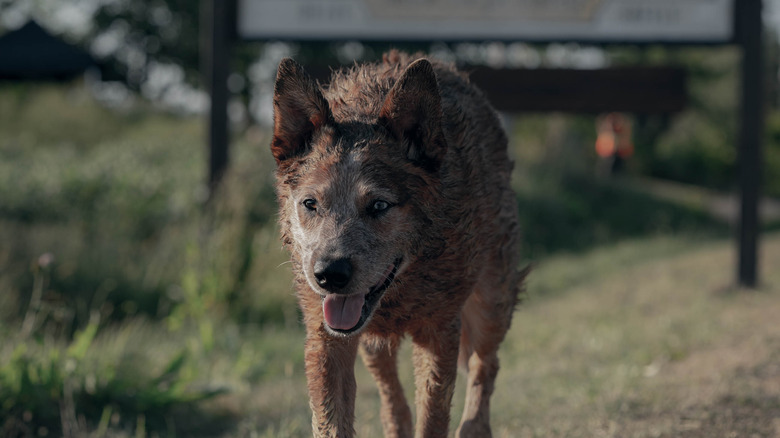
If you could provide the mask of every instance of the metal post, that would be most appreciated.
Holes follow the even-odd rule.
[[[229,72],[230,50],[230,30],[229,22],[233,17],[229,17],[230,9],[229,1],[221,0],[206,0],[208,6],[206,14],[209,30],[207,46],[207,52],[208,60],[205,64],[208,71],[208,85],[211,98],[209,120],[209,188],[211,194],[215,190],[227,167],[229,154],[229,136],[227,111],[228,99],[228,90],[227,81]]]
[[[764,107],[763,92],[764,86],[762,52],[762,0],[738,0],[735,5],[738,21],[739,39],[742,49],[742,60],[741,81],[742,95],[740,111],[741,122],[738,153],[738,160],[741,196],[741,205],[739,227],[739,258],[738,281],[741,286],[755,288],[758,281],[758,238],[760,230],[759,211],[760,189],[762,170],[762,145],[764,133]]]

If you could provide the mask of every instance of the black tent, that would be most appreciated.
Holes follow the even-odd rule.
[[[0,36],[0,80],[67,80],[79,75],[95,63],[91,56],[86,52],[55,37],[32,20],[20,28]]]

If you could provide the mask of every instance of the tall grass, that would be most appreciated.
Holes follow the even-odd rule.
[[[237,165],[213,203],[205,206],[203,125],[199,119],[179,119],[142,106],[122,114],[99,107],[80,88],[20,87],[0,90],[0,339],[0,436],[35,436],[42,433],[71,435],[93,431],[177,431],[175,416],[196,402],[219,395],[225,387],[211,384],[208,369],[217,365],[208,356],[228,348],[220,343],[231,342],[230,358],[241,357],[226,375],[258,375],[256,367],[245,362],[257,353],[242,352],[235,333],[253,326],[296,326],[297,316],[282,252],[276,236],[268,149],[242,142],[233,153]],[[240,330],[232,319],[248,323]]]

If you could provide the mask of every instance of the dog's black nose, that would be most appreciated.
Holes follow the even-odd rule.
[[[314,266],[314,275],[319,286],[330,291],[341,289],[349,283],[352,273],[352,265],[348,258],[342,258],[334,260],[318,260]]]

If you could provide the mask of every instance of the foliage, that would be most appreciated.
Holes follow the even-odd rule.
[[[6,261],[4,269],[11,278],[12,295],[22,294],[32,285],[27,266],[41,254],[52,253],[56,259],[43,301],[52,304],[44,319],[59,321],[67,332],[88,322],[90,309],[100,309],[103,318],[140,313],[155,315],[171,305],[164,291],[173,279],[168,274],[182,264],[175,258],[160,259],[163,254],[155,255],[154,246],[165,241],[169,251],[182,244],[175,230],[185,228],[191,214],[197,210],[199,152],[191,150],[199,131],[197,123],[164,118],[140,120],[130,113],[127,122],[119,115],[99,109],[92,100],[79,103],[78,91],[45,90],[27,91],[32,97],[4,107],[0,116],[0,150],[4,158],[0,163],[0,221],[0,243],[15,256]],[[96,126],[117,126],[112,134],[75,123],[69,127],[59,123],[60,114],[90,122]],[[59,125],[59,137],[42,133],[38,126]],[[183,164],[166,169],[156,165],[165,157]],[[18,299],[15,307],[4,309],[10,314],[19,314],[24,300]],[[162,233],[164,228],[173,229],[174,233]],[[157,259],[158,265],[147,262]]]
[[[638,171],[646,175],[704,186],[723,190],[733,188],[736,176],[736,155],[738,114],[737,109],[739,52],[733,48],[677,48],[648,47],[639,49],[613,49],[612,54],[613,62],[620,64],[669,65],[684,68],[687,74],[688,106],[683,112],[672,117],[647,115],[636,118],[635,141],[637,145],[636,166]]]
[[[202,2],[187,0],[143,0],[128,2],[103,2],[94,15],[94,33],[87,36],[88,40],[104,40],[110,46],[112,39],[119,41],[113,42],[113,49],[102,55],[113,61],[115,67],[133,89],[139,89],[147,77],[150,65],[155,63],[164,64],[172,64],[180,66],[185,74],[184,79],[193,85],[199,83],[199,49],[201,24],[199,19]]]
[[[523,229],[523,250],[528,259],[537,260],[559,252],[583,251],[590,248],[640,236],[657,235],[698,234],[702,236],[727,235],[728,227],[702,210],[701,206],[661,199],[645,193],[622,180],[620,175],[606,179],[594,177],[598,159],[590,146],[593,142],[593,121],[591,117],[555,115],[551,117],[526,116],[514,122],[512,148],[516,164],[514,181],[517,194],[521,225]]]
[[[524,228],[531,231],[524,237],[525,251],[533,260],[561,251],[582,251],[597,246],[615,242],[629,238],[641,236],[686,233],[693,234],[728,236],[728,227],[697,208],[657,199],[649,195],[635,191],[632,187],[594,181],[580,177],[567,177],[555,191],[542,190],[524,191],[519,197],[519,210]]]
[[[43,341],[32,345],[24,339],[15,339],[3,349],[12,351],[8,357],[0,356],[0,426],[4,436],[24,436],[33,435],[26,430],[35,425],[34,433],[40,435],[42,430],[55,434],[73,435],[78,429],[87,427],[79,417],[89,420],[91,424],[100,423],[97,428],[105,429],[110,418],[113,427],[122,427],[143,418],[146,425],[161,428],[173,412],[223,393],[223,388],[193,388],[193,382],[197,381],[198,375],[186,350],[181,349],[158,369],[156,364],[149,363],[149,357],[142,358],[125,355],[110,361],[88,357],[99,328],[98,322],[94,321],[77,333],[68,345]]]

